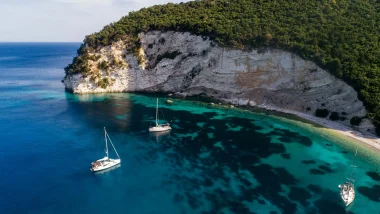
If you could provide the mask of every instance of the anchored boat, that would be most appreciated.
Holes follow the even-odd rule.
[[[152,132],[161,132],[171,130],[170,124],[169,123],[161,124],[158,123],[158,99],[157,97],[156,108],[156,125],[152,127],[149,128],[149,131]]]
[[[120,164],[121,160],[105,128],[104,127],[105,138],[106,150],[105,148],[106,155],[105,157],[96,161],[91,163],[91,167],[90,170],[94,172],[101,171],[110,168],[119,164]],[[119,159],[113,159],[109,158],[108,145],[108,139],[111,144],[118,158]]]

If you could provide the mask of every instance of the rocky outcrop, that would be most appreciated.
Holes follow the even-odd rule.
[[[127,66],[112,68],[109,72],[101,71],[101,76],[112,79],[111,84],[103,88],[98,86],[95,79],[89,76],[85,77],[79,74],[68,76],[64,81],[65,87],[75,93],[130,92],[168,92],[183,96],[203,95],[228,102],[237,105],[244,105],[264,107],[274,107],[311,114],[315,114],[316,109],[327,109],[331,112],[337,112],[339,116],[338,122],[348,125],[350,119],[354,116],[362,117],[366,115],[366,111],[361,101],[357,99],[357,94],[353,88],[319,67],[313,62],[304,60],[292,53],[276,49],[244,51],[224,48],[220,47],[206,37],[198,36],[187,33],[154,31],[139,35],[141,48],[133,53],[126,48],[122,41],[110,46],[102,48],[99,52],[101,56],[100,61],[111,61],[116,58],[122,60]],[[365,119],[360,128],[374,133],[374,129],[370,121]]]

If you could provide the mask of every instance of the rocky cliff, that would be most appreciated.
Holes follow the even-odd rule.
[[[76,93],[131,92],[161,92],[174,93],[180,96],[187,96],[202,95],[231,103],[237,105],[244,105],[264,107],[272,107],[312,114],[318,109],[327,109],[339,116],[338,122],[348,125],[350,120],[354,116],[364,117],[367,113],[362,103],[358,100],[357,94],[353,88],[335,77],[312,62],[304,60],[292,53],[275,49],[242,51],[220,47],[206,37],[198,36],[188,33],[152,31],[139,34],[140,45],[135,52],[130,50],[126,41],[120,41],[89,54],[98,57],[89,63],[91,70],[98,70],[95,75],[86,75],[76,74],[67,76],[64,80],[65,88]],[[374,132],[374,128],[370,121],[365,119],[359,127],[362,131]],[[98,65],[104,62],[117,64],[106,68]],[[99,84],[99,81],[105,82],[108,84]]]

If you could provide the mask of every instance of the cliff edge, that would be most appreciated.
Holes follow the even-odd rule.
[[[79,73],[66,76],[64,82],[65,88],[77,94],[112,92],[159,92],[174,93],[179,96],[192,96],[199,95],[225,101],[235,105],[243,105],[282,109],[314,115],[319,112],[322,116],[346,125],[350,125],[350,120],[355,116],[361,118],[366,116],[367,112],[354,89],[345,83],[319,67],[315,63],[303,59],[292,53],[277,49],[254,49],[247,51],[221,47],[207,37],[195,35],[187,32],[162,31],[151,31],[138,34],[138,45],[132,45],[128,39],[121,39],[113,44],[88,52],[89,60],[86,74]],[[375,133],[374,125],[367,119],[363,119],[358,127],[359,131]]]

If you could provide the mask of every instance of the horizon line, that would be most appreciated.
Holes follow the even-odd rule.
[[[82,43],[84,42],[76,41],[78,42],[72,41],[0,41],[0,43]]]

